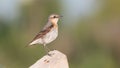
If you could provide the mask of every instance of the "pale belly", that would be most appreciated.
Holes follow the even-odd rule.
[[[30,45],[37,44],[47,44],[51,42],[56,39],[56,38],[58,35],[58,30],[57,29],[53,29],[49,32],[43,37],[36,40],[31,43],[30,44]]]
[[[56,29],[52,29],[51,31],[44,36],[42,40],[42,44],[47,44],[55,40],[58,35],[58,30]]]

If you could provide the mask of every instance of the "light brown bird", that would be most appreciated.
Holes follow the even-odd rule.
[[[56,38],[58,35],[58,24],[57,23],[60,17],[63,17],[57,14],[51,14],[48,18],[48,22],[47,23],[44,27],[35,37],[31,42],[29,45],[30,46],[36,44],[43,44],[45,48],[46,49],[48,50],[46,51],[50,50],[46,47],[46,43],[47,44],[51,42],[56,39]]]

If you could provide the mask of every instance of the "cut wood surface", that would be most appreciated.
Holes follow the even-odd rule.
[[[35,63],[28,68],[69,68],[67,59],[66,55],[57,50],[52,50],[54,51],[50,51],[49,54],[50,55],[46,55],[44,56]]]

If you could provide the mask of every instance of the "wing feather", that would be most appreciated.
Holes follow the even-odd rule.
[[[41,31],[35,36],[31,42],[32,42],[40,38],[42,38],[52,29],[53,25],[50,26],[45,29]]]

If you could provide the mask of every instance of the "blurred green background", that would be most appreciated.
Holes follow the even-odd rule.
[[[27,68],[37,61],[39,59],[46,54],[44,49],[43,46],[38,45],[30,47],[26,47],[36,34],[40,31],[47,21],[48,16],[53,13],[56,13],[62,15],[63,17],[59,22],[59,35],[57,39],[53,42],[48,45],[48,46],[51,50],[56,49],[66,54],[68,58],[70,68],[120,68],[120,0],[0,0],[0,68]]]

